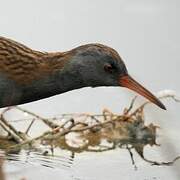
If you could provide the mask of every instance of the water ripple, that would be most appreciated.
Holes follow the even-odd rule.
[[[64,156],[52,155],[43,155],[42,153],[33,151],[27,151],[23,150],[18,154],[6,154],[6,160],[11,161],[17,161],[23,163],[35,164],[45,166],[43,167],[54,168],[71,168],[71,167],[73,163],[73,158],[69,156],[68,157]]]

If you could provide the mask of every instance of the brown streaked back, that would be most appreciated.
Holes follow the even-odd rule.
[[[22,84],[27,84],[45,74],[52,72],[57,68],[59,68],[64,65],[63,64],[64,61],[55,61],[59,58],[61,58],[66,54],[64,53],[51,53],[36,51],[29,48],[19,43],[9,39],[2,37],[0,37],[0,73],[2,73],[9,78],[15,80],[17,83]]]

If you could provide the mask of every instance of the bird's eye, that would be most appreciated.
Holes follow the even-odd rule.
[[[113,66],[110,64],[105,64],[104,66],[104,70],[107,72],[112,73],[113,71]]]

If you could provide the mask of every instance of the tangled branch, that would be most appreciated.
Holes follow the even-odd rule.
[[[8,137],[10,137],[17,143],[6,148],[6,152],[12,152],[20,150],[25,147],[32,148],[37,145],[37,141],[44,146],[49,145],[74,152],[81,152],[85,151],[92,152],[97,152],[108,151],[119,147],[121,148],[125,146],[129,152],[132,160],[132,164],[135,165],[135,163],[131,149],[135,149],[135,150],[145,161],[150,163],[154,165],[170,165],[180,158],[178,157],[173,160],[173,161],[165,163],[165,162],[160,163],[158,162],[149,160],[144,157],[143,152],[144,147],[148,144],[153,145],[157,145],[156,140],[156,130],[158,127],[152,124],[146,126],[144,123],[144,108],[151,102],[146,102],[134,110],[133,109],[135,103],[136,97],[131,101],[129,108],[124,109],[123,114],[115,114],[107,109],[103,110],[102,114],[95,114],[97,115],[89,114],[63,114],[60,119],[54,118],[50,119],[44,118],[29,111],[19,107],[13,107],[16,109],[31,116],[33,118],[25,132],[25,133],[20,132],[13,127],[5,118],[5,113],[13,108],[9,108],[2,112],[0,116],[1,120],[0,122],[0,126],[8,133]],[[36,120],[40,120],[49,127],[49,130],[34,138],[29,137],[28,133]],[[166,98],[170,98],[180,103],[180,101],[172,91],[166,91],[161,92],[159,98],[161,99]],[[67,117],[71,117],[63,123],[63,119],[67,119]],[[70,138],[71,135],[76,138],[72,142],[72,137]],[[54,120],[59,121],[55,124]],[[105,139],[106,143],[104,145],[103,143]]]

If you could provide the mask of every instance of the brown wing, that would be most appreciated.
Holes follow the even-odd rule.
[[[20,83],[27,83],[32,80],[36,78],[40,74],[39,70],[40,66],[44,66],[43,65],[42,61],[43,57],[47,55],[47,53],[43,53],[38,51],[35,51],[19,43],[9,39],[2,37],[0,37],[0,72],[4,74],[8,77]]]
[[[29,48],[15,41],[2,37],[0,37],[0,73],[2,73],[6,76],[20,84],[27,84],[39,78],[44,76],[44,75],[52,73],[58,70],[58,71],[64,67],[64,65],[72,54],[68,52],[59,52],[51,53],[36,51]]]

